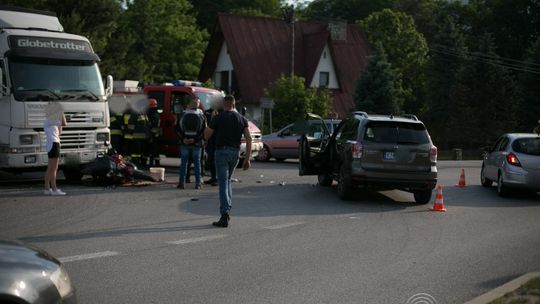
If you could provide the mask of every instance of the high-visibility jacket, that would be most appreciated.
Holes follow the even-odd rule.
[[[137,115],[132,111],[128,111],[123,114],[123,129],[124,139],[128,139],[129,140],[133,139],[133,134],[135,127],[132,117]]]
[[[111,136],[122,136],[123,134],[123,114],[115,114],[110,117],[110,132]]]
[[[129,125],[134,125],[133,129],[132,138],[135,139],[141,140],[142,139],[147,139],[148,137],[148,119],[146,115],[147,114],[138,114],[134,115],[131,115],[130,119],[129,120]]]

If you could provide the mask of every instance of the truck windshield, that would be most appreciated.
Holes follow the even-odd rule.
[[[98,96],[103,96],[104,92],[103,85],[97,63],[90,61],[64,60],[39,58],[10,58],[9,64],[12,85],[15,99],[19,101],[38,101],[61,100],[84,101],[99,101]]]
[[[201,104],[202,106],[205,110],[210,109],[216,109],[221,107],[221,104],[225,96],[223,93],[219,92],[195,92],[196,96],[201,100]]]

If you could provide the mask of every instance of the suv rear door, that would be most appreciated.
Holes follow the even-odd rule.
[[[422,123],[397,121],[369,121],[364,128],[364,133],[359,135],[360,140],[363,144],[364,152],[361,162],[362,167],[367,170],[404,171],[421,171],[430,172],[432,163],[430,155],[432,144],[426,129]]]
[[[326,147],[331,135],[326,125],[321,117],[314,114],[307,113],[304,121],[296,125],[296,133],[302,134],[300,138],[299,150],[299,175],[317,175],[326,172],[327,168],[327,154]]]

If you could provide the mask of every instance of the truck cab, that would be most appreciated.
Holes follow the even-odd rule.
[[[43,127],[45,116],[45,108],[48,103],[60,103],[67,120],[67,125],[60,136],[62,149],[60,164],[64,171],[64,175],[69,179],[81,179],[80,167],[94,160],[97,155],[106,151],[110,138],[107,100],[108,94],[112,92],[112,78],[108,77],[108,89],[104,88],[98,65],[100,59],[94,52],[89,41],[84,37],[63,32],[63,27],[54,13],[0,5],[0,169],[13,172],[34,171],[46,168],[48,159],[45,144],[46,139]]]

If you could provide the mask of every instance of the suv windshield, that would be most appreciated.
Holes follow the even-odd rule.
[[[364,137],[365,140],[380,143],[403,144],[424,144],[429,143],[429,136],[425,128],[422,124],[416,123],[394,122],[388,122],[371,122],[367,125]]]
[[[519,153],[534,155],[540,155],[540,137],[535,137],[537,138],[523,138],[515,140],[512,146],[513,150]]]
[[[10,73],[13,86],[15,99],[19,101],[35,101],[62,100],[73,99],[83,101],[96,101],[100,99],[96,96],[103,96],[104,92],[103,85],[98,67],[96,63],[92,61],[67,60],[36,58],[12,58],[10,61]]]

